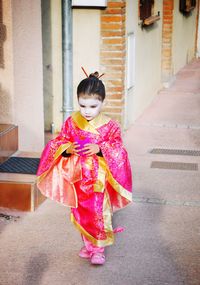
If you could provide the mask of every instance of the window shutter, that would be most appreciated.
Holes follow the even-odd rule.
[[[151,17],[152,13],[152,5],[154,4],[154,0],[140,0],[140,18],[141,20],[145,20],[147,18]]]

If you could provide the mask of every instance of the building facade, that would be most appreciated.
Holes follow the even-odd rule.
[[[16,124],[19,128],[19,149],[27,151],[41,151],[44,145],[44,130],[58,132],[61,126],[67,110],[77,110],[76,91],[77,85],[85,76],[81,68],[83,66],[88,73],[98,71],[105,74],[102,79],[106,86],[107,95],[104,112],[121,123],[122,128],[128,128],[144,110],[162,88],[167,88],[172,84],[177,72],[199,54],[199,1],[189,0],[136,0],[111,0],[105,1],[105,7],[94,6],[95,0],[87,2],[89,6],[72,5],[72,1],[50,0],[0,0],[0,124]]]

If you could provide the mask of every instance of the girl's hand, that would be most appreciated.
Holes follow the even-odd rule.
[[[77,154],[78,152],[78,150],[77,149],[81,146],[76,142],[74,142],[72,143],[71,144],[66,150],[66,153],[69,154]]]
[[[82,152],[83,150],[84,155],[88,155],[89,156],[95,154],[97,154],[100,150],[99,146],[96,144],[85,144],[84,148],[81,149]]]

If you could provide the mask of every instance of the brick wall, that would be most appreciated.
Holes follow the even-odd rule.
[[[105,74],[103,78],[106,88],[106,105],[104,109],[105,113],[111,117],[117,120],[121,123],[123,123],[124,103],[125,88],[124,84],[125,78],[125,58],[126,54],[125,27],[125,8],[126,4],[125,0],[117,1],[108,1],[108,5],[106,9],[101,11],[101,31],[100,66],[101,72],[104,72]]]
[[[163,0],[163,19],[162,38],[162,81],[165,82],[169,82],[171,78],[173,75],[172,54],[172,46],[173,26],[173,16],[174,4],[174,0]]]

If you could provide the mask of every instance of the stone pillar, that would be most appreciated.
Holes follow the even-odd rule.
[[[101,11],[101,37],[100,60],[100,68],[101,72],[105,72],[103,79],[106,86],[106,91],[107,97],[106,102],[105,113],[111,117],[117,120],[121,123],[123,123],[124,107],[125,85],[125,58],[126,54],[125,27],[125,11],[126,1],[122,0],[120,1],[108,1],[108,5],[106,9]]]

